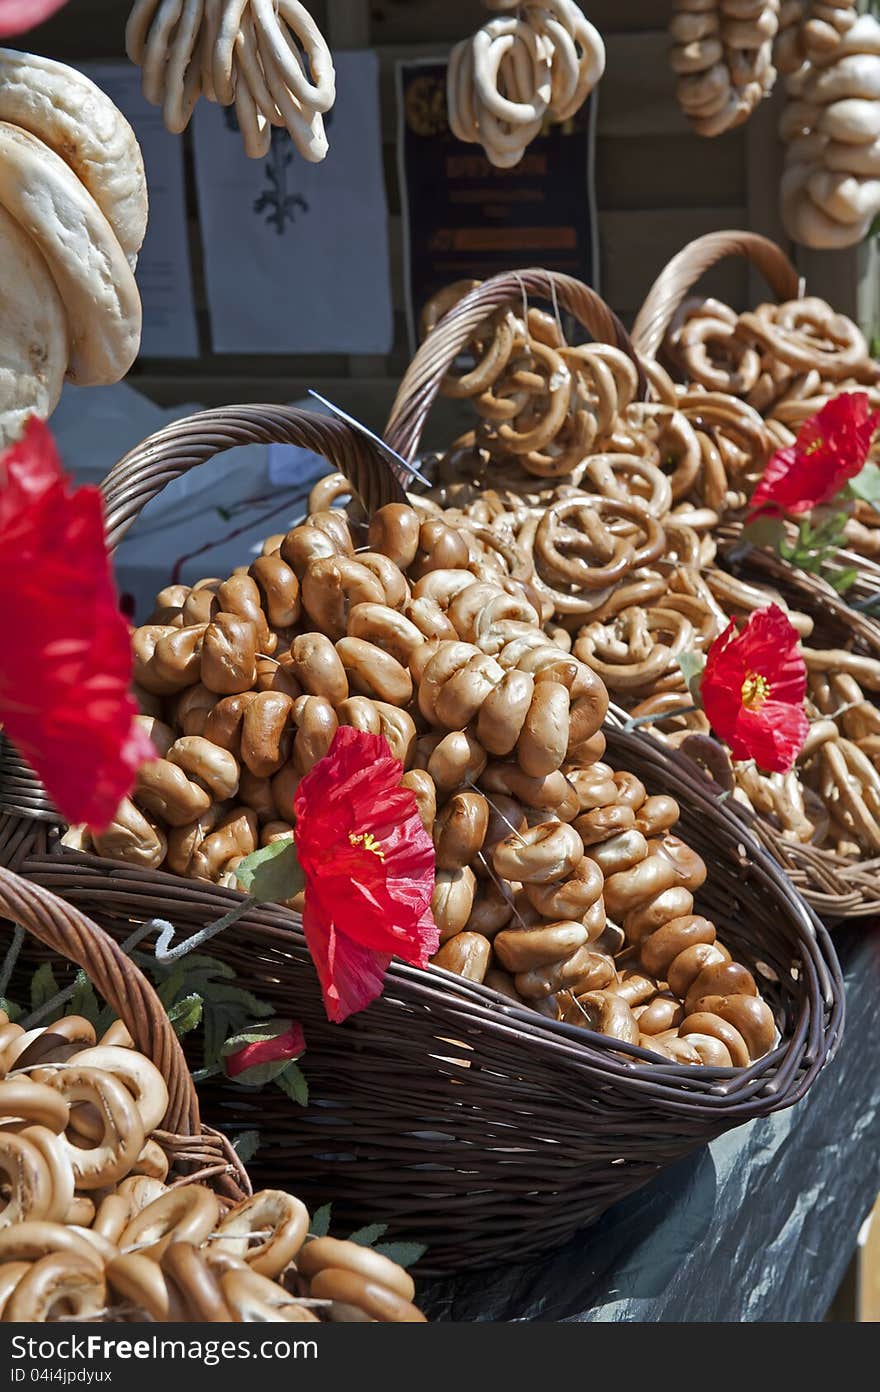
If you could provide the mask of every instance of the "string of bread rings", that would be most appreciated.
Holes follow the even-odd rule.
[[[424,1321],[415,1304],[413,1278],[388,1257],[352,1242],[309,1237],[310,1215],[298,1198],[279,1190],[264,1190],[233,1205],[202,1183],[171,1180],[161,1124],[168,1105],[168,1089],[158,1068],[135,1049],[126,1028],[117,1020],[99,1041],[88,1021],[74,1015],[28,1031],[0,1012],[0,1176],[6,1201],[0,1211],[0,1320],[13,1323],[64,1320],[138,1322]]]
[[[335,72],[331,53],[315,21],[300,0],[135,0],[126,28],[126,49],[129,59],[143,70],[143,94],[152,104],[161,107],[166,128],[176,134],[186,129],[199,96],[226,107],[234,105],[247,156],[258,159],[269,152],[272,128],[286,128],[301,156],[311,162],[321,162],[329,150],[323,119],[335,102]]]
[[[773,62],[773,42],[779,26],[779,0],[675,0],[669,26],[670,39],[669,62],[676,75],[676,98],[696,134],[711,137],[736,128],[748,119],[759,102],[771,92],[777,75]]]
[[[458,140],[482,145],[491,164],[506,169],[519,163],[532,140],[540,133],[547,118],[560,122],[570,119],[583,105],[605,69],[605,52],[601,37],[573,0],[543,0],[532,5],[485,2],[489,9],[502,12],[451,50],[447,80],[447,103],[450,127]]]

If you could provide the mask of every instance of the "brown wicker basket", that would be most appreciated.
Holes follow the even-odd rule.
[[[262,1183],[293,1184],[307,1203],[333,1198],[335,1221],[352,1224],[386,1219],[395,1235],[406,1235],[429,1244],[423,1269],[434,1272],[541,1254],[596,1218],[606,1207],[647,1181],[663,1166],[733,1126],[798,1102],[833,1051],[843,1023],[842,980],[828,935],[744,825],[718,805],[709,786],[655,742],[609,729],[610,757],[635,772],[651,790],[671,792],[682,804],[682,833],[710,864],[709,885],[701,898],[734,952],[763,976],[783,1035],[778,1049],[745,1071],[699,1069],[650,1062],[650,1054],[617,1041],[551,1021],[435,967],[427,973],[392,962],[383,997],[341,1026],[328,1024],[298,917],[280,906],[255,907],[210,945],[279,1015],[301,1020],[308,1040],[304,1063],[311,1103],[303,1111],[276,1089],[249,1095],[237,1085],[212,1079],[201,1096],[205,1114],[231,1132],[258,1127],[263,1141],[251,1170]],[[158,872],[59,850],[58,817],[30,773],[8,752],[0,759],[0,858],[92,915],[118,939],[155,915],[170,920],[183,938],[221,916],[240,894]],[[112,471],[105,485],[108,533],[115,543],[134,519],[140,506],[165,483],[213,452],[206,441],[220,440],[220,448],[259,438],[290,438],[289,416],[266,407],[203,414],[154,436]],[[332,435],[315,440],[328,423],[311,424],[312,445],[346,468],[335,423]]]
[[[789,604],[812,615],[822,639],[819,646],[845,648],[880,658],[880,626],[850,602],[867,603],[880,597],[880,567],[852,552],[840,551],[837,564],[840,569],[853,567],[859,577],[844,599],[825,581],[796,568],[773,552],[757,549],[737,561],[737,546],[742,530],[742,519],[728,519],[719,533],[721,563],[748,579],[767,582],[782,592]],[[670,324],[683,299],[709,268],[729,255],[745,255],[763,275],[775,296],[781,300],[803,297],[804,287],[797,272],[780,248],[766,238],[750,232],[721,231],[698,238],[677,254],[659,274],[634,322],[633,343],[645,358],[657,355]],[[853,861],[828,850],[796,843],[784,837],[759,816],[752,825],[757,836],[790,874],[793,882],[816,911],[828,920],[870,916],[880,913],[880,860]]]
[[[801,298],[804,292],[803,281],[785,253],[772,241],[758,234],[744,231],[725,230],[707,234],[691,242],[672,258],[654,282],[636,318],[632,331],[632,341],[639,354],[646,358],[655,358],[676,312],[687,294],[709,269],[728,256],[744,255],[763,276],[774,295],[780,301]]]
[[[227,1137],[201,1124],[198,1100],[185,1057],[167,1015],[154,990],[139,968],[122,952],[113,939],[75,907],[38,885],[0,866],[0,917],[23,928],[55,955],[85,971],[97,991],[127,1027],[137,1049],[152,1060],[166,1080],[170,1098],[162,1129],[152,1135],[162,1147],[170,1160],[169,1183],[208,1183],[224,1198],[235,1204],[253,1191],[246,1173]]]

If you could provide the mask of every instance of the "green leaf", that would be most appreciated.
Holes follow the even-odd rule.
[[[405,1242],[401,1241],[384,1244],[376,1244],[374,1248],[376,1252],[389,1258],[400,1266],[407,1268],[415,1264],[428,1250],[427,1245],[413,1242]]]
[[[706,658],[702,653],[688,651],[678,655],[677,662],[695,705],[700,705],[700,687],[702,676],[706,663]]]
[[[848,568],[836,574],[830,574],[826,577],[834,589],[841,594],[845,593],[855,582],[858,578],[859,573],[857,568]]]
[[[59,988],[50,963],[46,962],[37,969],[32,978],[30,988],[31,1012],[36,1011],[59,993]]]
[[[261,902],[278,902],[291,898],[305,887],[305,878],[301,870],[292,838],[286,838],[256,851],[242,861],[236,870],[236,877],[243,890]]]
[[[755,546],[769,547],[774,550],[778,550],[785,534],[784,518],[766,513],[757,516],[743,527],[741,535],[741,540]]]
[[[330,1228],[332,1205],[328,1203],[318,1209],[312,1217],[310,1223],[309,1232],[312,1237],[322,1237],[328,1235]]]
[[[249,1088],[258,1089],[270,1082],[278,1081],[279,1077],[289,1067],[290,1061],[281,1059],[255,1065],[236,1075],[232,1081],[237,1085]]]
[[[876,508],[880,500],[880,467],[875,463],[869,461],[857,476],[849,481],[847,492],[852,496],[867,502]]]
[[[300,1106],[305,1107],[308,1103],[309,1093],[307,1080],[296,1062],[290,1059],[282,1069],[272,1080],[284,1093]]]
[[[267,1026],[255,1026],[228,1037],[224,1042],[220,1051],[221,1058],[225,1058],[237,1052],[246,1045],[276,1037],[280,1030]],[[281,1060],[284,1064],[290,1060]]]
[[[74,981],[74,990],[66,1009],[67,1014],[81,1016],[88,1020],[93,1026],[97,1026],[100,1020],[102,1009],[90,980],[84,971],[79,971]]]
[[[366,1247],[372,1247],[387,1230],[388,1224],[370,1224],[350,1234],[348,1240]]]
[[[180,1038],[194,1030],[201,1023],[203,1016],[203,1000],[198,994],[192,993],[176,1001],[168,1010],[168,1017],[175,1030],[176,1034]]]
[[[17,1005],[5,997],[0,997],[0,1007],[6,1014],[10,1022],[15,1022],[22,1014],[22,1008]]]
[[[258,1150],[261,1139],[259,1131],[255,1129],[251,1129],[241,1132],[233,1141],[233,1147],[237,1155],[244,1165],[248,1164]]]

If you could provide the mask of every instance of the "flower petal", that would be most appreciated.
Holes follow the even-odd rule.
[[[109,823],[120,801],[130,791],[137,768],[156,753],[134,721],[138,709],[129,691],[132,661],[128,627],[119,610],[104,535],[102,498],[96,488],[71,489],[61,469],[47,426],[31,419],[22,440],[0,460],[0,603],[4,617],[4,656],[0,661],[0,724],[37,773],[62,814],[71,822],[85,822],[99,830]]]
[[[64,6],[68,0],[2,0],[0,7],[0,37],[8,37],[20,34],[44,22]]]
[[[332,921],[328,921],[320,909],[310,904],[307,892],[303,923],[306,940],[320,980],[326,1013],[331,1021],[340,1023],[350,1015],[364,1009],[383,992],[385,974],[392,955],[377,953],[338,933]]]
[[[864,467],[880,418],[880,414],[871,412],[869,396],[864,392],[840,393],[802,425],[794,444],[777,451],[771,458],[751,499],[750,518],[763,511],[797,515],[831,499]]]

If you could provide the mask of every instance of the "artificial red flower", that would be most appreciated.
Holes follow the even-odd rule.
[[[386,739],[346,727],[339,727],[329,751],[300,782],[295,801],[297,856],[306,881],[303,921],[307,942],[320,979],[328,1018],[337,1022],[364,1008],[382,992],[385,973],[393,955],[424,968],[439,947],[439,934],[430,909],[435,879],[434,844],[422,825],[413,793],[399,786],[403,771],[401,763],[392,757]]]
[[[292,1021],[287,1030],[273,1037],[271,1036],[247,1044],[224,1059],[227,1076],[233,1078],[255,1067],[269,1063],[298,1059],[305,1051],[305,1037],[301,1025]]]
[[[781,449],[772,456],[752,497],[750,519],[759,513],[784,514],[801,514],[833,498],[849,480],[859,474],[867,461],[873,435],[880,420],[880,414],[871,412],[869,397],[862,391],[842,394],[832,399],[815,415],[804,422],[793,445]]]
[[[799,636],[780,607],[775,604],[752,613],[740,633],[735,619],[710,647],[700,687],[703,708],[715,732],[728,743],[735,760],[754,759],[760,768],[772,772],[787,772],[795,762],[810,729],[804,706],[806,691],[806,665],[799,647]]]
[[[104,536],[102,501],[97,488],[73,489],[62,471],[49,429],[32,417],[21,440],[0,456],[0,611],[3,615],[3,644],[0,653],[0,725],[38,775],[61,813],[72,823],[84,822],[100,830],[109,824],[121,799],[130,791],[137,768],[156,753],[134,718],[138,710],[129,689],[133,661],[127,624],[119,612]]]
[[[0,37],[8,37],[22,33],[44,22],[65,5],[68,0],[0,0]]]

